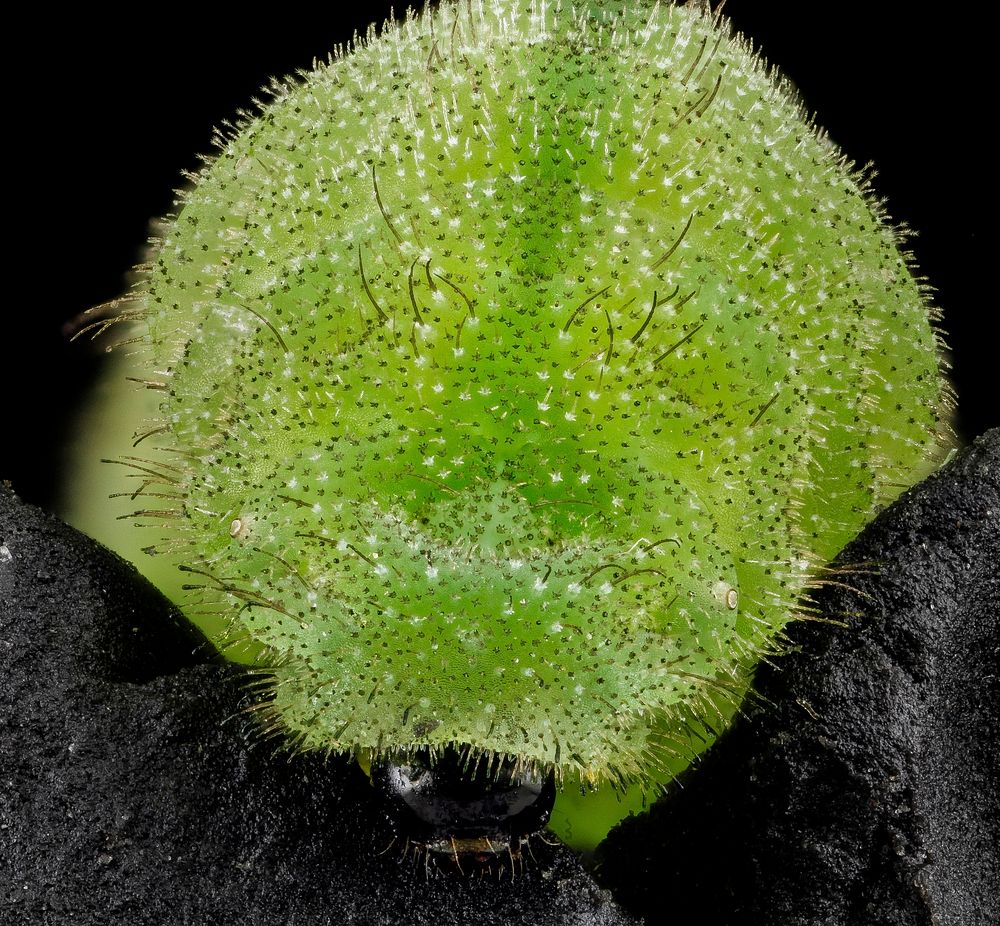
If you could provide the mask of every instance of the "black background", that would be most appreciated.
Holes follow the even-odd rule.
[[[128,15],[89,11],[55,15],[40,7],[24,10],[23,25],[7,30],[4,97],[10,132],[3,146],[13,163],[5,171],[6,285],[0,340],[0,472],[26,500],[50,506],[55,501],[67,432],[101,360],[101,352],[82,341],[68,342],[67,323],[85,309],[122,294],[128,271],[141,257],[151,218],[168,212],[183,170],[199,167],[198,154],[211,153],[212,128],[246,105],[269,78],[304,69],[354,32],[388,16],[389,3],[371,2],[344,10],[276,5],[265,15],[226,5],[229,16],[192,6],[136,8]],[[988,329],[999,321],[990,280],[996,280],[996,260],[986,261],[987,217],[993,209],[995,147],[986,143],[996,81],[987,71],[987,27],[973,20],[968,5],[927,5],[729,0],[724,13],[796,84],[806,105],[853,162],[876,164],[875,190],[886,199],[891,217],[919,233],[910,243],[921,272],[935,288],[953,364],[952,378],[959,395],[958,431],[965,440],[1000,422],[995,374],[987,359],[998,340]]]

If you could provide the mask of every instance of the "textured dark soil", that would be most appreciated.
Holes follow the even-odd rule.
[[[696,898],[703,923],[756,926],[992,926],[1000,920],[1000,432],[994,430],[882,514],[837,560],[846,569],[816,599],[824,615],[847,624],[800,623],[792,631],[794,650],[758,672],[756,681],[762,704],[721,739],[706,760],[645,817],[628,820],[604,844],[600,878],[625,908],[648,917],[650,923],[669,922],[664,898],[682,892]]]
[[[568,850],[536,840],[520,866],[481,877],[434,871],[393,843],[368,779],[350,763],[287,753],[247,736],[249,696],[241,670],[221,664],[175,611],[124,562],[62,523],[0,490],[0,924],[139,926],[146,924],[533,924],[681,924],[971,926],[1000,922],[1000,766],[1000,431],[993,431],[882,515],[840,557],[840,564],[862,564],[816,598],[825,615],[847,625],[811,622],[794,627],[794,649],[758,674],[760,701],[649,815],[625,822],[603,845],[595,880]]]

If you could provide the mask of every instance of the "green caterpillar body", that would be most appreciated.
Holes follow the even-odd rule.
[[[139,294],[146,354],[131,371],[162,399],[143,446],[144,491],[176,498],[136,519],[164,530],[163,552],[181,569],[169,591],[227,622],[226,640],[249,639],[262,648],[273,722],[304,749],[384,752],[456,744],[474,756],[511,755],[587,783],[651,781],[691,742],[690,730],[737,702],[760,655],[773,651],[819,569],[887,502],[941,460],[943,388],[927,306],[894,233],[839,155],[741,40],[700,8],[594,1],[573,9],[539,0],[478,0],[407,18],[288,86],[221,146],[164,234]]]

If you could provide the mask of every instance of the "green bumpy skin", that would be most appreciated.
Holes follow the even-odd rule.
[[[270,677],[270,721],[303,749],[382,751],[458,743],[474,757],[508,753],[583,784],[651,782],[689,759],[698,724],[713,730],[738,701],[760,656],[773,651],[820,569],[883,505],[935,467],[942,457],[944,389],[927,305],[898,241],[859,180],[745,43],[701,8],[599,1],[570,7],[536,0],[475,0],[406,19],[289,85],[227,141],[184,198],[138,293],[147,354],[131,370],[163,399],[143,446],[144,492],[176,499],[141,511],[138,520],[165,530],[164,552],[181,568],[171,592],[229,623],[224,639],[252,639]]]

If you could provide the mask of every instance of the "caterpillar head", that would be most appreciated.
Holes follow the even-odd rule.
[[[461,858],[489,865],[501,852],[513,861],[519,855],[522,843],[546,824],[555,801],[554,774],[519,770],[517,761],[507,758],[496,763],[468,762],[457,750],[447,750],[433,758],[427,750],[407,753],[397,759],[387,756],[376,761],[371,768],[372,782],[384,798],[398,836],[424,847],[438,858],[452,858],[461,869]]]
[[[468,762],[505,763],[526,779],[549,774],[595,784],[655,781],[739,700],[756,660],[774,648],[817,569],[886,501],[936,463],[942,389],[927,308],[896,241],[859,182],[742,42],[700,8],[596,0],[582,6],[491,0],[411,16],[275,93],[275,99],[225,141],[160,239],[134,311],[148,353],[133,370],[159,400],[135,467],[149,501],[135,519],[162,530],[161,553],[178,567],[173,592],[226,622],[219,639],[255,642],[272,724],[303,749],[364,752],[379,762],[458,750]]]

